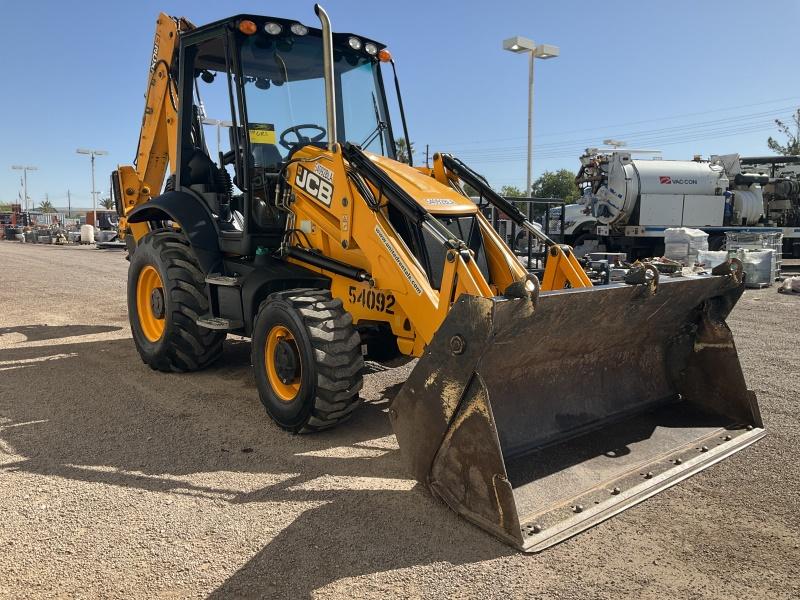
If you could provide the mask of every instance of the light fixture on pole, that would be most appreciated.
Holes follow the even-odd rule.
[[[27,178],[27,171],[34,171],[38,170],[38,167],[32,166],[12,165],[13,170],[23,170],[23,198],[24,210],[27,211],[28,209]]]
[[[545,44],[537,44],[531,40],[520,36],[516,36],[503,41],[503,49],[516,53],[527,53],[529,57],[529,87],[528,110],[528,141],[527,162],[526,195],[532,195],[532,173],[533,151],[533,117],[534,95],[534,65],[535,59],[547,59],[559,56],[561,50],[556,46]]]
[[[221,148],[221,134],[220,132],[222,127],[233,127],[233,122],[229,120],[223,120],[208,118],[203,118],[202,123],[206,125],[216,126],[217,154],[219,155]]]
[[[103,156],[108,154],[108,152],[103,150],[87,149],[78,148],[75,153],[81,154],[90,155],[91,159],[92,189],[93,226],[97,229],[96,202],[95,173],[95,156]]]

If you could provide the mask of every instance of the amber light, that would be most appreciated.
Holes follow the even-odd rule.
[[[257,30],[257,26],[253,21],[249,20],[243,20],[238,23],[238,28],[240,32],[246,35],[253,35]]]
[[[378,54],[378,58],[383,62],[388,62],[392,60],[392,56],[390,52],[385,48],[380,50]]]

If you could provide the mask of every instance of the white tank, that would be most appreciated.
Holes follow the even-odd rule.
[[[734,190],[733,195],[734,221],[733,225],[741,225],[743,220],[745,225],[754,225],[758,222],[764,211],[763,195],[761,186],[757,184],[753,184],[748,189],[742,190]]]
[[[80,227],[81,241],[82,244],[90,244],[94,243],[94,226],[87,224],[85,224]]]
[[[606,224],[625,224],[633,213],[640,194],[661,195],[720,195],[727,187],[729,183],[722,166],[711,164],[707,162],[651,160],[633,160],[626,154],[615,154],[609,163],[607,190],[600,189],[596,195],[599,201],[595,211],[599,222]]]
[[[639,177],[640,194],[671,194],[714,195],[721,194],[719,183],[723,170],[722,166],[711,165],[707,162],[683,161],[662,161],[632,160]]]

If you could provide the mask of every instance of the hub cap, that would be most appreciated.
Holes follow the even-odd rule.
[[[289,402],[297,397],[301,385],[302,367],[298,346],[290,330],[282,325],[275,325],[268,333],[266,341],[265,356],[265,364],[269,382],[273,390],[282,401]]]
[[[146,265],[139,274],[136,293],[137,311],[140,327],[146,339],[151,342],[157,342],[163,335],[165,327],[165,303],[162,280],[156,268],[151,265]]]

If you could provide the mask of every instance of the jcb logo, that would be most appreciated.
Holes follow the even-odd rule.
[[[333,186],[315,173],[305,168],[301,165],[298,165],[294,184],[327,206],[331,205],[333,190]]]

